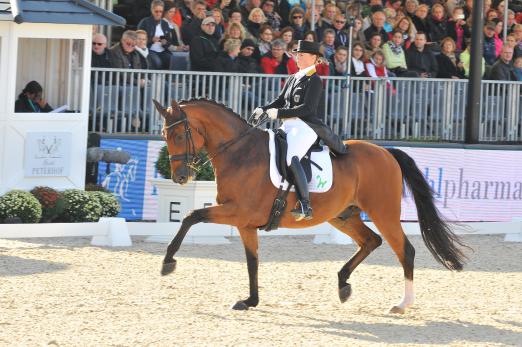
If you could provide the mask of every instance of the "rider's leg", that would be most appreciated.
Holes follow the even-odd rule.
[[[299,193],[300,201],[300,206],[299,206],[291,211],[297,221],[304,219],[312,219],[312,209],[310,205],[309,193],[307,180],[303,169],[299,159],[297,156],[293,156],[291,163],[290,168],[294,178],[294,182],[297,189]]]
[[[312,218],[312,211],[310,206],[310,202],[306,177],[299,160],[305,155],[310,147],[317,139],[317,135],[313,129],[300,119],[292,119],[284,121],[282,128],[286,133],[287,137],[288,148],[287,155],[287,164],[294,175],[294,179],[296,186],[300,203],[299,208],[292,211],[293,214],[296,220],[307,219]]]

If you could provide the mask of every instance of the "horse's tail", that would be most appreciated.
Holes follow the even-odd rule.
[[[450,270],[462,270],[464,262],[466,258],[459,246],[465,246],[461,241],[458,236],[454,234],[450,227],[441,217],[434,203],[434,192],[427,182],[413,159],[404,152],[398,149],[392,148],[387,149],[397,161],[401,169],[404,181],[412,193],[416,205],[422,237],[427,247],[438,262]]]

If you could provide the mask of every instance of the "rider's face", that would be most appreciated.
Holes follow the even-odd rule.
[[[297,52],[297,64],[299,68],[300,69],[304,69],[314,65],[317,59],[316,55],[312,54],[299,52],[298,54]]]

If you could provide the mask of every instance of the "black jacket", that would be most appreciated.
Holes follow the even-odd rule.
[[[103,53],[100,55],[96,54],[94,51],[92,52],[91,67],[108,68],[112,67],[111,66],[110,58],[108,49],[105,49]]]
[[[489,78],[490,80],[509,81],[516,81],[518,80],[513,70],[513,65],[504,63],[501,59],[498,59],[492,67],[490,73]]]
[[[427,22],[429,29],[430,41],[440,43],[440,41],[448,36],[448,24],[446,20],[441,21],[437,21],[432,18],[428,18]]]
[[[426,45],[421,53],[413,43],[406,51],[406,61],[408,70],[417,72],[418,73],[428,73],[429,77],[433,77],[437,76],[438,71],[438,67],[436,59],[434,55]]]
[[[364,35],[366,39],[366,41],[369,41],[371,37],[374,33],[378,33],[381,37],[382,39],[382,43],[384,43],[388,41],[388,36],[384,29],[382,27],[380,30],[372,24],[372,25],[365,30],[364,31]]]
[[[412,16],[412,21],[415,27],[417,32],[421,31],[425,33],[426,35],[427,41],[430,42],[431,40],[430,32],[430,28],[427,19],[422,19],[416,16]],[[387,41],[382,41],[385,42]]]
[[[237,58],[238,63],[240,67],[240,72],[243,73],[262,73],[261,67],[259,65],[256,60],[251,56],[247,57],[240,54]]]
[[[155,36],[156,28],[159,22],[154,20],[152,16],[141,19],[138,25],[138,29],[146,31],[148,36],[147,41],[147,46],[150,48],[153,43],[151,39]],[[164,37],[167,42],[162,48],[168,49],[170,45],[178,46],[179,44],[177,36],[174,30],[170,29],[169,24],[165,20],[161,20],[161,28],[164,33]]]
[[[195,37],[194,37],[190,45],[190,55],[191,69],[194,71],[215,71],[215,59],[217,58],[219,51],[219,44],[216,39],[212,36],[203,33]]]
[[[337,153],[346,153],[346,148],[338,136],[323,122],[325,107],[325,96],[322,81],[315,71],[312,71],[297,81],[294,75],[289,77],[279,96],[269,104],[261,108],[265,110],[272,108],[278,108],[278,118],[282,119],[295,117],[299,118],[309,125],[331,150]]]
[[[456,21],[450,20],[447,25],[447,36],[451,37],[456,43],[457,40]],[[469,39],[471,36],[471,32],[469,27],[467,24],[462,26],[463,32],[463,33],[462,51],[464,51],[466,47],[466,39]]]
[[[338,48],[340,46],[348,46],[349,44],[349,37],[348,33],[344,30],[339,30],[339,31],[334,29],[335,33],[335,39],[334,44],[335,48]]]
[[[239,73],[241,68],[237,58],[233,59],[225,52],[221,52],[217,57],[214,63],[215,67],[215,71],[220,72]]]
[[[24,95],[20,95],[18,99],[15,103],[15,112],[18,113],[48,113],[52,111],[53,110],[47,103],[43,109],[41,109],[40,106],[33,103]]]
[[[458,66],[454,65],[450,58],[446,55],[442,53],[436,56],[438,68],[437,78],[451,78],[454,76],[464,79],[465,77],[465,72],[463,68],[459,68]],[[458,64],[458,59],[457,62]]]
[[[185,44],[191,45],[191,41],[196,37],[202,33],[201,26],[202,22],[203,21],[196,17],[192,17],[190,21],[186,22],[183,23],[181,27],[181,32],[182,38]]]

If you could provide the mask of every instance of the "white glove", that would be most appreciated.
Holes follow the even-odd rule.
[[[268,113],[269,118],[273,119],[277,119],[278,113],[278,109],[272,108],[267,110],[267,115]]]
[[[253,112],[254,116],[254,119],[257,120],[260,118],[263,113],[264,112],[262,108],[258,107],[256,109],[255,108]]]

